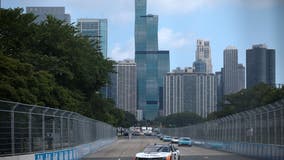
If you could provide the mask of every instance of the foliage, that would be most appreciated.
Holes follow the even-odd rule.
[[[244,89],[237,93],[225,96],[224,98],[223,105],[222,103],[223,110],[216,112],[214,112],[208,115],[208,120],[216,119],[219,118],[232,114],[240,112],[269,104],[281,99],[284,98],[284,87],[280,88],[276,88],[272,86],[262,83],[260,84],[248,89]]]
[[[202,117],[194,113],[190,112],[183,112],[181,113],[171,114],[171,115],[164,117],[160,117],[155,120],[157,122],[155,123],[160,123],[165,127],[181,127],[195,124],[203,122],[205,120]]]
[[[56,19],[50,16],[44,21],[38,24],[34,23],[36,16],[32,14],[23,14],[23,9],[18,8],[16,9],[0,9],[0,19],[1,23],[0,28],[0,69],[1,73],[0,78],[0,98],[2,99],[20,102],[24,103],[35,104],[63,109],[81,113],[81,114],[107,122],[114,125],[119,125],[125,118],[126,114],[121,110],[114,108],[114,103],[109,100],[105,99],[97,93],[108,81],[108,73],[113,72],[113,61],[104,58],[100,50],[98,43],[92,43],[86,38],[80,36],[75,27],[62,21]]]

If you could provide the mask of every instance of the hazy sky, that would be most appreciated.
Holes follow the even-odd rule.
[[[276,49],[276,82],[284,84],[284,17],[284,0],[148,0],[148,6],[147,13],[159,15],[159,50],[170,50],[171,57],[171,68],[191,66],[195,58],[196,39],[202,39],[209,40],[211,46],[213,70],[218,72],[223,65],[223,51],[228,45],[232,45],[238,48],[239,52],[239,63],[245,64],[245,51],[254,44],[265,43],[270,48]],[[2,8],[8,8],[34,6],[65,6],[66,12],[70,14],[72,22],[76,22],[78,18],[108,18],[108,56],[115,60],[121,60],[127,58],[134,59],[134,0],[37,0],[2,0]]]

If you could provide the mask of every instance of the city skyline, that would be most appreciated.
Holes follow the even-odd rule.
[[[181,0],[177,1],[171,6],[172,0],[161,1],[159,0],[148,0],[148,13],[159,14],[159,46],[160,50],[169,49],[171,53],[171,70],[177,67],[182,67],[191,66],[195,59],[195,41],[200,38],[210,41],[211,45],[213,72],[219,71],[223,65],[223,49],[229,45],[235,45],[239,50],[239,63],[245,64],[245,51],[255,44],[265,43],[271,48],[276,49],[276,83],[284,83],[284,75],[280,73],[283,66],[281,62],[284,58],[284,48],[281,44],[284,38],[283,31],[284,23],[281,19],[281,15],[284,7],[283,2],[276,0],[259,0],[261,1],[250,0],[243,2],[236,0],[228,2],[221,0],[206,1],[198,2]],[[115,60],[121,60],[127,58],[134,59],[134,1],[128,0],[120,0],[113,2],[115,7],[105,10],[111,0],[88,1],[88,3],[81,4],[79,0],[70,2],[64,1],[59,2],[52,0],[41,2],[34,0],[26,0],[26,1],[12,0],[8,1],[2,0],[2,8],[16,7],[39,6],[64,6],[67,13],[71,15],[71,21],[75,22],[80,18],[105,18],[109,19],[109,42],[108,55]]]

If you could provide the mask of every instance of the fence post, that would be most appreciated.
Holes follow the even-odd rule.
[[[70,144],[70,117],[72,116],[73,112],[71,112],[68,116],[67,127],[68,125],[68,134],[67,132],[68,136],[68,146],[71,147]]]
[[[65,111],[64,110],[62,114],[61,112],[60,119],[60,147],[63,148],[63,115],[67,112]]]
[[[18,105],[18,103],[16,103],[15,106],[13,106],[11,113],[11,151],[13,156],[15,153],[15,136],[14,132],[15,130],[14,126],[15,118],[14,112],[16,108]]]
[[[33,110],[37,107],[35,106],[33,106],[29,111],[29,122],[28,127],[29,131],[28,135],[29,133],[29,152],[32,152],[32,114]]]
[[[42,118],[42,150],[45,151],[45,114],[48,110],[48,108],[47,108],[43,111]]]

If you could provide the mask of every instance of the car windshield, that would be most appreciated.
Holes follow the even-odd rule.
[[[181,140],[188,141],[190,141],[190,138],[181,138]]]
[[[152,145],[147,147],[146,147],[143,152],[147,153],[148,152],[169,152],[170,150],[169,146],[157,145]]]

